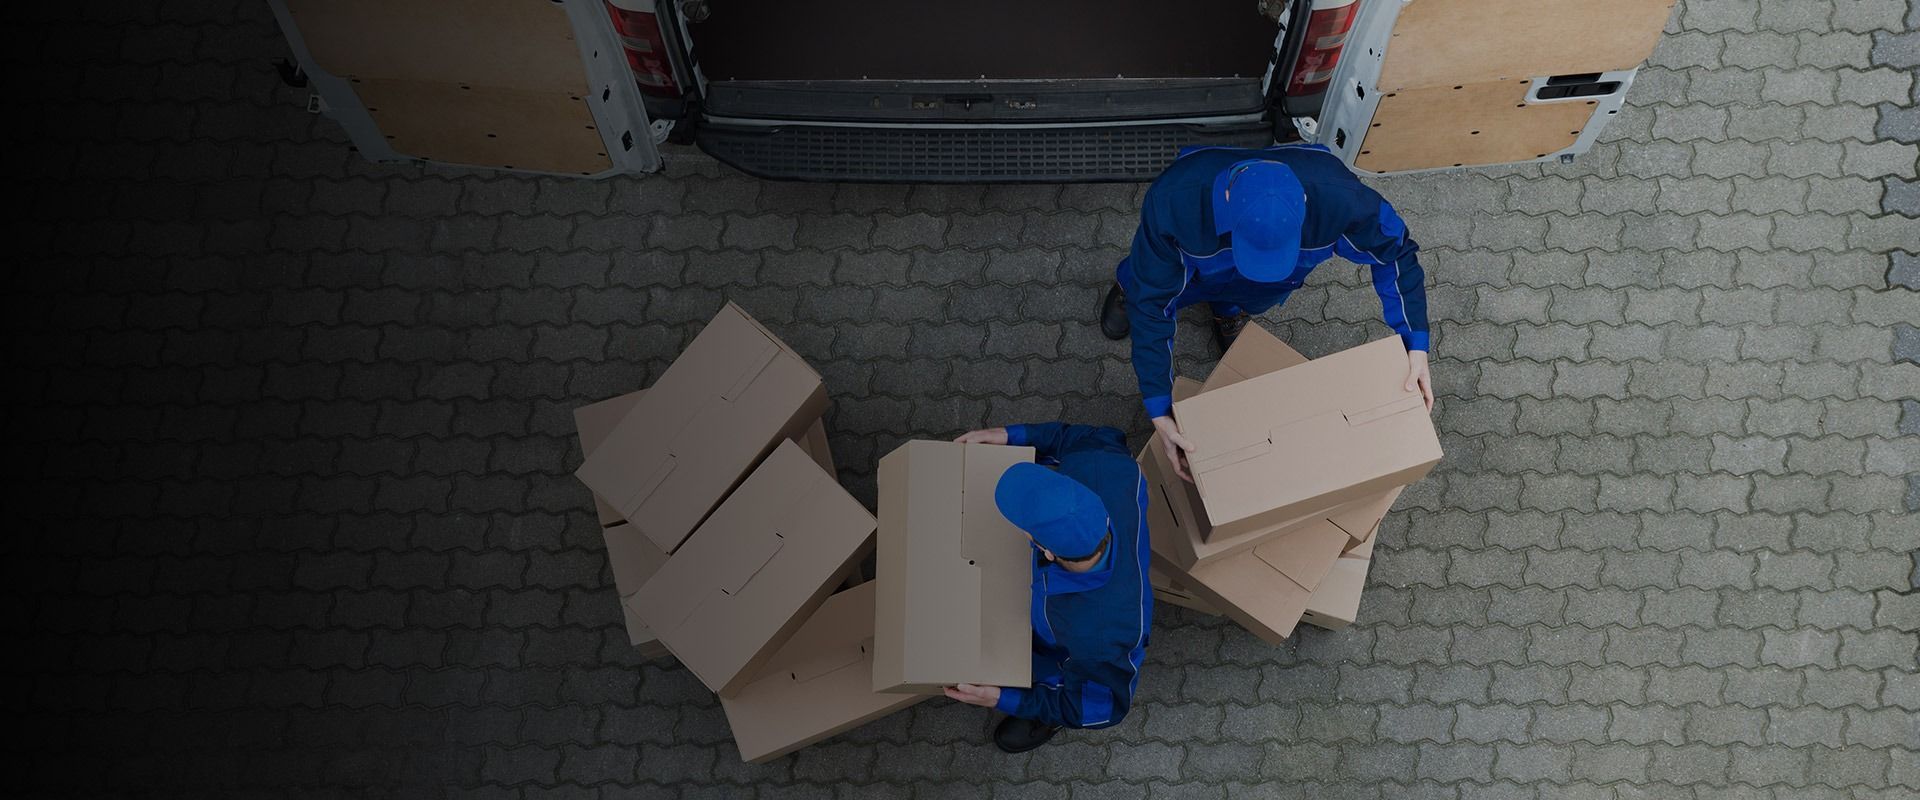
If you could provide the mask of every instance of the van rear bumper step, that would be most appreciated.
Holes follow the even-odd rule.
[[[749,174],[766,179],[860,182],[968,183],[1152,181],[1184,145],[1266,146],[1273,143],[1271,128],[1264,121],[1221,126],[1184,124],[1002,128],[856,127],[810,125],[740,126],[707,123],[696,134],[698,146],[715,158]]]

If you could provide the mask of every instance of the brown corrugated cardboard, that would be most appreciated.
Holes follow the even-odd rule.
[[[1033,554],[1027,537],[1000,514],[992,497],[999,477],[1012,464],[1033,461],[1032,448],[911,440],[880,460],[878,481],[880,518],[876,570],[878,599],[872,690],[883,692],[927,692],[958,683],[1026,687],[1031,681],[1030,583]]]
[[[1178,478],[1164,452],[1159,435],[1154,435],[1138,460],[1157,504],[1166,507],[1174,525],[1149,525],[1156,537],[1156,547],[1166,558],[1183,569],[1248,551],[1265,539],[1289,531],[1315,518],[1286,520],[1229,534],[1214,530],[1195,485]],[[1280,369],[1304,363],[1308,360],[1254,322],[1248,325],[1203,384],[1177,377],[1172,391],[1176,402]],[[1379,495],[1335,509],[1327,514],[1351,534],[1356,528],[1349,516],[1373,517],[1364,524],[1369,525],[1385,512],[1383,507],[1376,514],[1372,509]]]
[[[1199,391],[1213,391],[1248,379],[1307,362],[1307,358],[1277,338],[1257,322],[1250,321],[1216,365]],[[1175,401],[1182,399],[1176,391]]]
[[[868,581],[830,596],[767,662],[754,679],[733,696],[719,698],[743,761],[764,763],[912,705],[933,695],[873,692],[872,684],[876,585]]]
[[[1321,520],[1331,521],[1349,534],[1351,544],[1359,544],[1354,532],[1371,530],[1405,487],[1398,487],[1337,507],[1320,516],[1287,522],[1231,536],[1203,537],[1209,523],[1194,486],[1179,478],[1173,471],[1156,434],[1141,451],[1137,459],[1148,484],[1151,509],[1164,509],[1164,514],[1155,511],[1149,514],[1149,531],[1155,553],[1176,567],[1185,570],[1247,552],[1267,540]]]
[[[1363,592],[1370,559],[1343,557],[1338,559],[1309,599],[1301,617],[1301,621],[1328,630],[1341,630],[1356,619]]]
[[[1220,616],[1221,612],[1192,591],[1181,586],[1156,565],[1149,568],[1149,582],[1156,600],[1183,607],[1214,616]]]
[[[826,473],[837,477],[837,471],[824,425],[824,417],[813,421],[802,437],[795,440],[802,448]]]
[[[828,400],[819,375],[794,352],[731,302],[725,306],[607,436],[606,445],[593,451],[575,474],[665,552],[672,552],[782,438],[798,438],[825,412]]]
[[[649,658],[666,654],[666,648],[657,641],[657,637],[641,617],[631,609],[632,598],[640,589],[669,559],[633,528],[623,522],[602,530],[618,596],[615,600],[622,608],[630,643],[640,648]]]
[[[1202,385],[1197,381],[1184,377],[1176,377],[1173,385],[1172,396],[1175,401],[1183,400],[1198,394],[1202,390]]]
[[[671,656],[670,652],[652,633],[643,620],[638,617],[627,604],[624,597],[618,599],[629,641],[642,658],[650,660]]]
[[[832,592],[871,545],[876,520],[795,444],[787,440],[779,445],[631,599],[629,604],[682,663],[717,694],[737,692],[819,604]]]
[[[1278,644],[1291,634],[1317,588],[1333,568],[1348,538],[1346,533],[1324,519],[1261,543],[1249,552],[1200,565],[1188,573],[1155,553],[1153,562],[1176,582],[1263,640]]]
[[[1198,452],[1189,462],[1213,529],[1208,537],[1231,536],[1313,516],[1422,478],[1442,456],[1436,432],[1418,393],[1404,390],[1407,356],[1398,338],[1388,338],[1202,393],[1173,405],[1182,430]]]
[[[1352,541],[1346,549],[1350,551],[1363,542],[1371,543],[1381,522],[1406,487],[1399,486],[1343,506],[1328,514],[1327,519],[1346,532]]]
[[[590,455],[615,427],[639,402],[646,390],[640,390],[579,407],[573,412],[583,456]],[[835,467],[824,428],[824,419],[816,419],[796,442],[830,474],[835,474]],[[624,518],[597,493],[592,493],[599,521],[603,527],[625,523]]]
[[[641,390],[621,395],[575,408],[573,413],[579,442],[583,456],[590,456],[607,437],[618,424],[640,401],[645,392]],[[624,518],[595,491],[592,495],[600,523],[603,527],[624,523]]]
[[[646,657],[653,658],[668,655],[668,651],[628,604],[629,600],[666,559],[666,555],[623,519],[596,492],[593,496],[617,589],[616,603],[620,605],[630,642]],[[640,400],[644,390],[618,396],[576,408],[574,414],[582,455],[591,455],[618,423]],[[833,461],[828,449],[822,420],[816,420],[798,444],[823,468],[833,475]]]
[[[1350,544],[1342,556],[1364,560],[1370,559],[1373,553],[1376,536],[1370,535],[1360,542]]]
[[[594,498],[611,569],[616,585],[616,597],[612,600],[621,607],[629,640],[647,659],[667,655],[667,650],[641,619],[629,609],[626,602],[665,561],[667,557],[623,520],[595,494]],[[590,454],[600,445],[614,426],[639,400],[643,392],[635,392],[576,408],[574,414],[582,454]]]

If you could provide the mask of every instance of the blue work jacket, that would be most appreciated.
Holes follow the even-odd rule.
[[[1004,713],[1053,725],[1095,729],[1119,723],[1130,709],[1147,643],[1152,611],[1152,596],[1148,579],[1149,548],[1146,518],[1148,496],[1145,483],[1120,430],[1055,422],[1008,427],[1009,444],[1034,446],[1038,460],[1090,488],[1101,499],[1109,518],[1110,542],[1098,567],[1078,574],[1044,559],[1035,547],[1032,582],[1033,684],[1032,688],[1003,687],[996,708]]]
[[[1255,315],[1284,302],[1316,266],[1336,254],[1371,268],[1372,281],[1382,302],[1384,321],[1401,336],[1408,350],[1428,350],[1430,340],[1423,271],[1403,220],[1379,194],[1365,185],[1335,155],[1318,145],[1282,145],[1259,150],[1217,147],[1187,148],[1148,190],[1129,256],[1116,273],[1126,296],[1131,330],[1132,360],[1149,418],[1170,414],[1175,322],[1179,309],[1197,302],[1228,304]],[[1307,193],[1298,266],[1290,276],[1278,282],[1258,282],[1245,278],[1233,267],[1231,237],[1216,230],[1222,184],[1235,163],[1257,159],[1287,164]]]

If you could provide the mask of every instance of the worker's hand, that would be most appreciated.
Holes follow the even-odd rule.
[[[944,692],[948,698],[967,704],[989,708],[995,707],[1000,699],[1001,688],[997,686],[986,686],[963,683],[953,687],[945,687]]]
[[[1004,427],[970,431],[956,438],[955,442],[966,444],[983,444],[1004,445],[1008,443],[1008,430]]]
[[[1170,416],[1153,417],[1153,425],[1160,434],[1168,458],[1173,464],[1177,475],[1189,483],[1193,482],[1187,462],[1187,454],[1193,453],[1195,449],[1191,442],[1182,434],[1176,421]]]
[[[1421,392],[1427,410],[1431,413],[1435,400],[1429,364],[1428,353],[1422,350],[1410,350],[1408,354],[1409,358],[1409,371],[1404,387],[1405,391],[1413,391],[1417,388]]]

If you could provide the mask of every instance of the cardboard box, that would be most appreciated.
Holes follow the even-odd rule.
[[[1344,553],[1342,557],[1366,560],[1371,558],[1377,538],[1379,525],[1377,524],[1361,541],[1350,544]]]
[[[616,602],[621,608],[629,640],[647,659],[669,655],[668,651],[627,602],[668,558],[636,529],[631,527],[596,492],[593,496],[616,585]],[[625,415],[639,402],[644,389],[576,408],[574,414],[582,455],[591,454]],[[834,469],[822,421],[817,419],[798,444],[831,475]]]
[[[1300,621],[1328,630],[1340,630],[1353,622],[1357,617],[1370,560],[1343,556],[1335,560],[1333,567],[1321,581],[1303,610]]]
[[[1334,566],[1348,540],[1347,533],[1324,519],[1268,540],[1248,552],[1183,571],[1156,554],[1153,563],[1178,583],[1261,639],[1278,644],[1290,635],[1309,605],[1311,597]]]
[[[837,477],[837,467],[832,454],[828,437],[824,427],[824,418],[816,418],[807,428],[803,436],[795,440],[801,447],[828,475]]]
[[[573,413],[578,439],[583,457],[589,457],[608,436],[618,424],[640,401],[646,391],[642,390],[617,396],[575,408]],[[626,520],[597,492],[591,493],[601,527],[623,524]]]
[[[1156,433],[1138,458],[1156,505],[1166,506],[1172,525],[1150,523],[1156,550],[1183,569],[1248,551],[1264,540],[1302,526],[1314,519],[1287,520],[1230,534],[1214,530],[1195,485],[1178,477]],[[1246,327],[1203,384],[1184,378],[1177,378],[1172,389],[1175,402],[1308,361],[1305,357],[1273,336],[1256,322]],[[1348,531],[1368,530],[1378,517],[1371,509],[1377,501],[1377,496],[1357,501],[1328,513]],[[1362,534],[1354,533],[1355,545]]]
[[[615,427],[639,402],[645,390],[641,390],[578,407],[574,411],[577,432],[583,456],[590,455]],[[824,427],[824,419],[816,419],[796,442],[830,474],[837,474]],[[625,519],[597,493],[592,494],[598,518],[603,527],[624,523]]]
[[[1227,616],[1264,640],[1278,644],[1296,627],[1287,623],[1289,618],[1329,630],[1339,630],[1356,620],[1371,560],[1350,551],[1324,562],[1325,552],[1311,552],[1304,548],[1275,563],[1259,557],[1260,549],[1204,567],[1196,574],[1174,577],[1178,570],[1166,570],[1164,560],[1155,555],[1155,597],[1163,597],[1158,581],[1165,580],[1200,601],[1200,610]],[[1312,577],[1318,563],[1326,564],[1324,572],[1302,601],[1301,577]],[[1377,538],[1377,527],[1363,538],[1369,548]],[[1331,533],[1320,533],[1324,540],[1332,540]]]
[[[1215,390],[1282,369],[1306,363],[1308,359],[1276,337],[1257,322],[1250,321],[1197,390],[1202,392]],[[1175,401],[1184,399],[1176,389]]]
[[[1029,538],[1000,514],[992,496],[999,477],[1011,464],[1033,461],[1033,448],[911,440],[880,460],[878,482],[880,516],[876,568],[877,607],[873,691],[923,693],[959,683],[1024,687],[1031,683],[1030,589],[1033,553]]]
[[[1192,591],[1181,586],[1156,565],[1149,568],[1149,582],[1156,600],[1187,608],[1213,616],[1220,616],[1221,612]]]
[[[841,582],[874,541],[875,518],[795,444],[785,440],[631,598],[628,605],[651,627],[662,643],[708,687],[723,696],[737,692]]]
[[[1423,478],[1442,457],[1437,433],[1418,393],[1404,390],[1407,356],[1398,338],[1388,338],[1207,391],[1174,404],[1175,415],[1199,454],[1190,463],[1211,527],[1207,538],[1229,537],[1323,515],[1330,510]]]
[[[621,523],[602,530],[618,596],[615,600],[621,607],[629,641],[649,659],[667,655],[668,651],[645,621],[632,607],[632,598],[640,589],[666,562],[668,557],[631,526]]]
[[[1323,520],[1331,522],[1350,536],[1346,549],[1361,547],[1405,487],[1400,486],[1341,505],[1322,515],[1230,536],[1205,537],[1209,524],[1194,485],[1183,480],[1174,473],[1156,434],[1137,456],[1150,493],[1149,533],[1154,553],[1182,571],[1249,552],[1263,542]]]
[[[622,418],[637,405],[645,390],[640,390],[578,407],[574,411],[577,434],[583,456],[590,455],[607,437]],[[838,473],[830,448],[829,441],[822,418],[814,421],[795,442],[829,474]],[[624,519],[595,492],[594,498],[603,526],[624,523]]]
[[[872,687],[876,584],[868,581],[830,596],[768,661],[755,679],[733,696],[719,698],[743,762],[764,763],[915,704],[933,695],[874,692]]]
[[[1189,590],[1180,586],[1163,570],[1156,565],[1149,565],[1149,582],[1154,595],[1157,599],[1171,604],[1188,608],[1215,616],[1221,613]],[[1150,501],[1147,509],[1149,532],[1177,529],[1171,515],[1171,510],[1166,502]],[[1149,481],[1149,491],[1156,489]],[[1176,394],[1181,390],[1176,382]]]
[[[657,658],[668,655],[668,651],[640,618],[628,606],[626,601],[665,563],[666,557],[595,494],[594,501],[616,586],[616,602],[621,608],[629,641],[647,658]],[[639,400],[643,392],[635,392],[576,408],[574,414],[582,455],[593,453],[617,423]]]
[[[822,378],[798,355],[731,302],[696,337],[660,379],[633,405],[575,474],[664,552],[672,553],[782,439],[800,438],[828,407]]]

